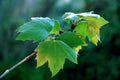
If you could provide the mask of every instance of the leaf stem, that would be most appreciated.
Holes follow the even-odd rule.
[[[2,79],[9,73],[17,67],[28,60],[32,57],[36,55],[37,53],[38,52],[34,52],[32,53],[26,57],[16,64],[10,68],[5,70],[5,72],[0,75],[0,80]]]

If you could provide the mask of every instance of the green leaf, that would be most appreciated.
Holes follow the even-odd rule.
[[[82,39],[85,39],[87,35],[87,22],[86,21],[82,21],[80,22],[79,22],[73,31],[80,35]]]
[[[94,27],[94,26],[89,24],[89,23],[85,21],[82,21],[78,23],[74,30],[74,32],[75,32],[80,35],[82,39],[86,39],[84,38],[88,37],[88,39],[96,45],[97,45],[98,39],[100,42],[100,38],[99,29],[98,27]]]
[[[78,52],[80,48],[81,49],[81,47],[80,46],[83,46],[85,43],[81,37],[72,32],[66,32],[60,35],[60,36],[57,38],[57,40],[60,40],[62,41],[71,47],[70,47],[77,51],[76,52]],[[79,47],[78,47],[79,46]]]
[[[60,30],[61,30],[59,23],[57,20],[54,20],[54,26],[51,31],[51,32],[49,33],[58,35]]]
[[[108,23],[108,21],[107,21],[99,15],[95,14],[89,14],[91,15],[87,14],[89,15],[82,15],[84,14],[80,15],[82,14],[77,14],[80,16],[81,15],[82,16],[82,20],[83,19],[89,23],[93,24],[97,27],[102,28],[100,27]]]
[[[63,42],[59,40],[52,40],[50,41],[45,41],[41,42],[35,50],[36,52],[37,50],[37,58],[36,56],[37,62],[37,67],[39,67],[43,65],[44,63],[48,61],[48,65],[50,69],[51,73],[52,71],[52,76],[56,75],[59,71],[61,69],[62,69],[66,58],[71,61],[75,63],[77,63],[77,54],[73,49]]]
[[[94,43],[96,46],[97,44],[99,39],[100,42],[100,28],[96,27],[94,24],[88,23],[87,31],[87,35],[90,41]]]
[[[48,36],[54,25],[54,21],[49,18],[45,17],[47,18],[38,17],[40,18],[36,17],[37,18],[30,18],[33,20],[31,21],[27,23],[26,23],[18,28],[17,31],[21,33],[17,36],[17,38],[15,39],[20,40],[24,40],[22,41],[27,40],[33,40],[34,42],[39,41],[44,39]]]
[[[78,17],[76,14],[75,14],[71,12],[67,12],[62,16],[65,22],[69,24],[70,23],[74,23],[76,19],[77,21]]]
[[[63,18],[65,18],[63,19],[67,22],[71,22],[72,21],[76,25],[74,30],[73,31],[80,35],[83,39],[86,38],[87,35],[88,39],[96,45],[97,45],[98,39],[100,42],[100,28],[104,25],[108,23],[108,21],[107,21],[99,15],[97,14],[93,14],[93,12],[89,12],[81,13],[77,14],[68,12],[69,13],[65,13]],[[77,18],[74,18],[75,17]]]
[[[88,22],[84,21],[82,21],[78,23],[74,30],[74,32],[75,32],[80,35],[82,39],[86,39],[84,38],[88,37],[88,39],[96,45],[97,45],[98,39],[100,42],[100,38],[99,29],[98,27],[94,27],[93,25],[91,26]]]
[[[76,14],[71,12],[67,12],[63,15],[63,19],[66,20],[64,21],[68,23],[77,21],[78,22],[83,19],[84,20],[91,23],[96,25],[96,26],[100,28],[102,26],[108,23],[108,21],[107,21],[99,15],[97,14],[93,14],[93,11],[89,12],[81,13]],[[76,24],[77,24],[77,23],[76,22]]]

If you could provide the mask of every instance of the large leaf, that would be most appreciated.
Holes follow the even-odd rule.
[[[34,42],[42,40],[43,40],[50,34],[51,30],[53,34],[54,33],[58,34],[59,26],[58,22],[46,17],[47,18],[38,17],[40,18],[36,17],[34,18],[30,18],[33,20],[31,21],[27,23],[26,23],[18,28],[17,31],[21,33],[17,36],[17,38],[15,39],[20,40],[33,40]],[[55,30],[54,28],[55,26]]]
[[[57,38],[57,40],[60,40],[64,42],[72,48],[77,52],[79,51],[79,49],[81,49],[81,46],[84,45],[85,43],[81,37],[72,32],[66,32],[60,35],[59,37]],[[80,48],[78,49],[78,48]]]
[[[51,73],[52,71],[52,76],[53,76],[57,73],[58,73],[59,70],[62,69],[66,58],[71,61],[75,63],[77,63],[77,53],[71,48],[66,44],[63,42],[59,40],[53,40],[49,41],[44,41],[39,44],[35,51],[37,51],[37,58],[36,56],[37,62],[37,67],[39,67],[43,65],[44,63],[48,61],[48,65],[50,69]]]

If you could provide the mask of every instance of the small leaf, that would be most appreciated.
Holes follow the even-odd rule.
[[[73,22],[74,24],[74,21],[78,19],[78,16],[75,14],[71,12],[66,12],[63,16],[64,21],[69,24],[69,23]]]
[[[80,36],[79,36],[72,32],[66,32],[62,34],[57,38],[57,40],[61,40],[62,41],[68,45],[72,48],[77,52],[79,51],[78,48],[80,49],[82,48],[77,46],[83,46],[85,43]],[[76,50],[76,48],[77,48],[77,49]]]
[[[51,31],[51,32],[49,33],[58,35],[60,30],[61,30],[59,23],[57,20],[54,20],[54,26]]]
[[[52,71],[52,76],[56,75],[59,71],[61,69],[62,69],[66,58],[75,63],[77,63],[77,54],[73,49],[63,42],[59,40],[53,40],[49,41],[45,41],[41,42],[35,50],[36,52],[37,50],[37,57],[36,55],[37,63],[37,67],[39,67],[44,64],[44,63],[48,61],[48,65],[50,69],[51,73]]]
[[[33,40],[34,42],[39,41],[44,39],[48,36],[54,25],[54,21],[52,19],[45,17],[47,18],[38,17],[40,18],[36,17],[38,18],[30,18],[33,20],[31,21],[27,23],[26,23],[18,28],[17,31],[20,32],[16,39],[19,40],[24,40],[22,41],[27,40]]]
[[[75,32],[80,35],[82,39],[85,39],[87,35],[87,22],[86,21],[82,21],[78,23],[74,30],[74,32]]]

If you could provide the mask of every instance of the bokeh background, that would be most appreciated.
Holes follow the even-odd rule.
[[[9,68],[18,62],[26,56],[33,52],[37,44],[38,43],[33,43],[30,41],[26,41],[24,42],[15,40],[17,34],[15,30],[21,25],[26,22],[30,21],[31,16],[32,17],[38,17],[42,16],[43,17],[47,17],[45,16],[52,18],[59,20],[59,21],[65,30],[66,23],[64,23],[61,17],[65,12],[71,12],[78,13],[82,12],[93,11],[98,14],[99,14],[109,21],[109,24],[108,24],[101,28],[101,43],[98,43],[98,47],[89,42],[89,46],[85,47],[83,47],[83,49],[79,51],[78,63],[77,65],[67,60],[64,66],[64,69],[59,72],[55,77],[51,78],[51,74],[48,67],[47,68],[47,63],[43,66],[37,69],[36,68],[36,62],[34,57],[29,60],[21,65],[15,69],[2,80],[120,80],[120,0],[0,0],[0,74],[1,74],[8,68]]]

